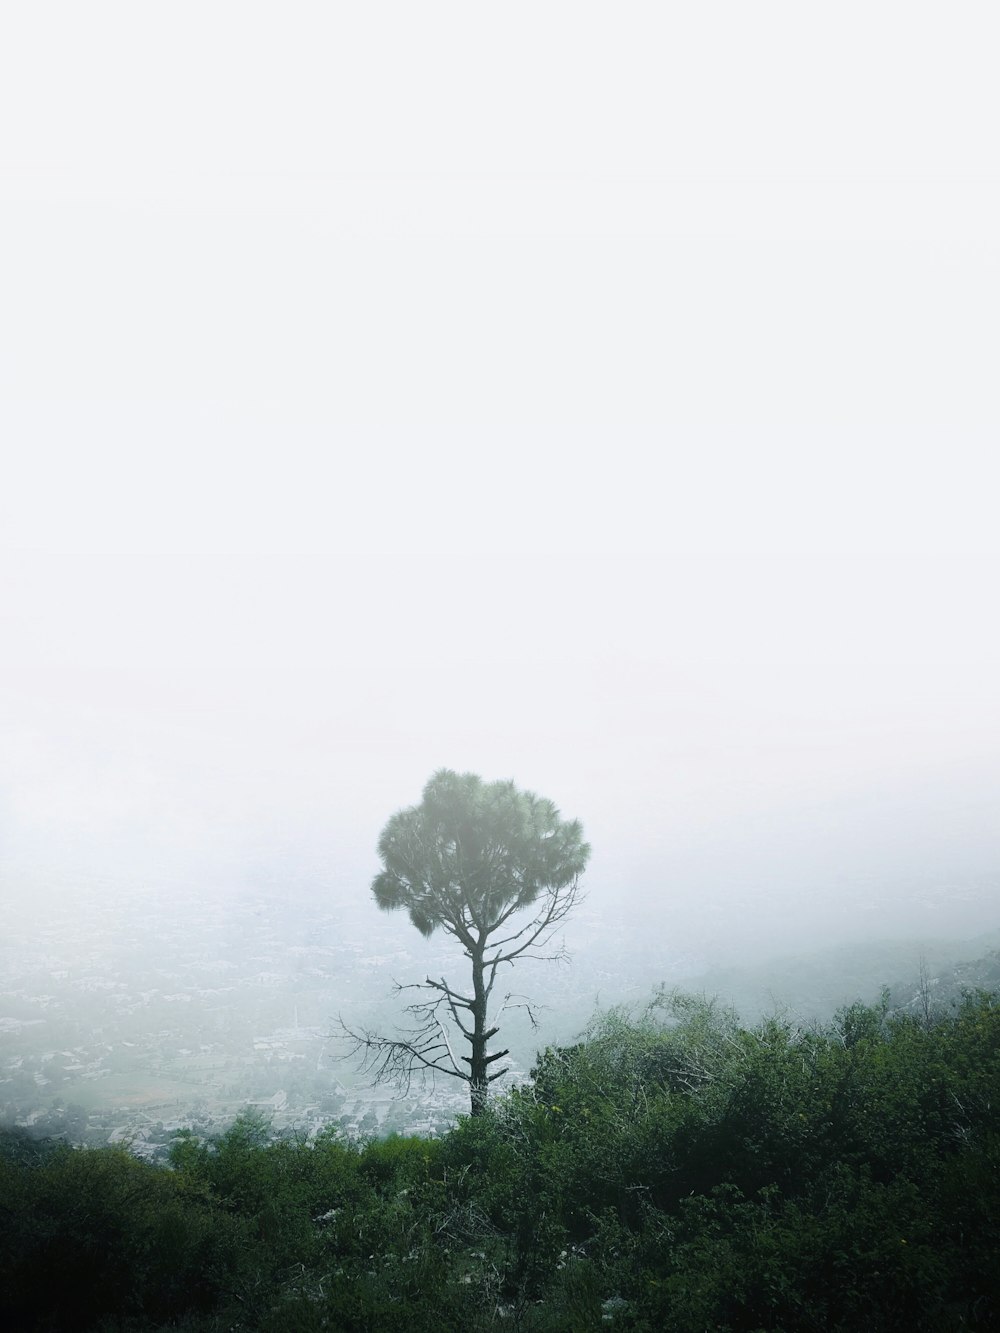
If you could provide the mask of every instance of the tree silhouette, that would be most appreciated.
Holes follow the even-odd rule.
[[[392,1036],[340,1026],[376,1083],[393,1081],[407,1088],[415,1075],[455,1077],[468,1084],[473,1116],[485,1108],[490,1084],[507,1071],[493,1068],[509,1051],[488,1049],[497,1032],[499,1013],[513,1001],[509,994],[491,1020],[489,1007],[501,969],[523,958],[555,960],[566,956],[562,946],[550,952],[555,932],[580,899],[579,880],[590,854],[578,821],[564,821],[553,803],[504,780],[486,784],[476,774],[440,770],[426,783],[420,804],[395,813],[384,827],[377,846],[384,868],[373,880],[372,893],[383,911],[406,910],[417,929],[426,937],[439,928],[454,939],[471,965],[471,988],[460,991],[443,977],[400,988],[420,990],[422,997],[406,1007],[411,1026]],[[456,1050],[453,1038],[468,1044]]]

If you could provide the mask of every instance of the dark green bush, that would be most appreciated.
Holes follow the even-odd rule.
[[[21,1330],[189,1329],[472,1331],[500,1326],[532,1333],[602,1329],[661,1330],[986,1330],[1000,1327],[1000,1016],[994,997],[978,993],[935,1022],[891,1015],[883,1005],[849,1007],[825,1030],[803,1031],[782,1020],[744,1029],[732,1014],[697,999],[660,994],[642,1014],[608,1013],[574,1047],[543,1052],[527,1085],[496,1101],[486,1114],[463,1120],[441,1142],[396,1137],[355,1145],[330,1132],[311,1144],[273,1137],[266,1122],[246,1116],[216,1141],[178,1135],[168,1169],[137,1161],[124,1148],[75,1150],[12,1132],[0,1137],[0,1326]]]

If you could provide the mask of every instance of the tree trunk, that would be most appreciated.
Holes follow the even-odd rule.
[[[481,1114],[485,1109],[488,1095],[486,1014],[487,1004],[483,965],[484,942],[480,942],[472,953],[473,984],[474,992],[472,1009],[473,1031],[471,1036],[470,1077],[471,1112],[473,1116]]]

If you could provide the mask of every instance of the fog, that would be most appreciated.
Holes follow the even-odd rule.
[[[0,434],[0,881],[17,959],[62,912],[104,923],[182,904],[189,931],[250,899],[293,917],[304,903],[372,939],[384,928],[368,896],[379,828],[440,766],[518,782],[582,821],[592,846],[586,929],[625,931],[621,965],[601,991],[613,1003],[633,946],[674,974],[845,943],[974,939],[996,929],[1000,870],[996,474],[1000,203],[989,19],[885,9],[661,12],[507,7],[501,19],[450,6],[352,14],[309,4],[284,17],[223,5],[158,16],[126,6],[15,16],[0,59],[0,266]]]
[[[981,929],[993,924],[998,860],[996,649],[988,562],[953,557],[548,554],[497,556],[53,556],[20,556],[10,586],[4,729],[5,886],[10,893],[90,895],[129,884],[231,890],[238,882],[304,885],[329,902],[367,898],[379,829],[392,811],[417,799],[426,776],[442,765],[514,780],[547,795],[584,824],[595,850],[589,878],[592,908],[684,936],[686,916],[716,904],[720,944],[824,941],[866,934]]]

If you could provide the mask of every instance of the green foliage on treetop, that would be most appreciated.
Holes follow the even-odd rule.
[[[507,911],[532,905],[542,892],[565,888],[583,872],[590,853],[578,821],[563,821],[553,802],[521,790],[508,780],[486,783],[474,773],[460,774],[442,769],[426,783],[420,804],[400,811],[388,820],[377,847],[385,868],[373,881],[373,895],[382,910],[406,909],[415,927],[428,937],[439,925],[467,925],[477,931],[490,931]]]

